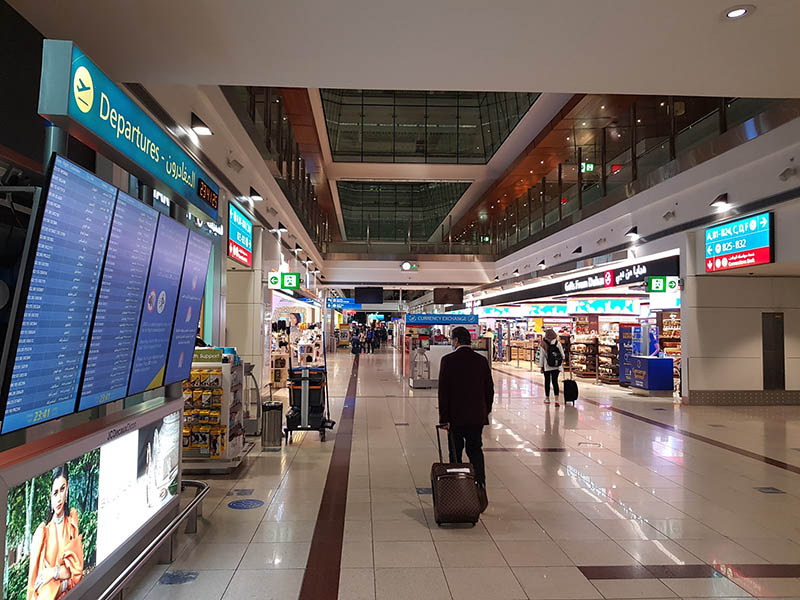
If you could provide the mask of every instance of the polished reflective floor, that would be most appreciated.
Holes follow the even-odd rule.
[[[340,350],[330,361],[332,410],[338,426],[324,443],[316,433],[295,436],[294,443],[276,452],[253,452],[236,474],[207,478],[212,487],[197,534],[180,536],[176,563],[145,568],[127,598],[213,600],[226,599],[449,599],[462,600],[800,597],[800,407],[689,407],[635,398],[623,390],[580,381],[581,398],[575,407],[544,406],[540,375],[501,364],[494,371],[497,392],[491,426],[484,433],[490,504],[477,527],[437,527],[433,522],[429,475],[436,453],[434,425],[437,419],[435,390],[410,390],[399,377],[399,356],[385,348],[374,355],[362,355],[356,367],[350,354]],[[236,500],[257,500],[237,509]]]

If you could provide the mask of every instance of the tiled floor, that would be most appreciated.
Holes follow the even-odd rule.
[[[429,486],[430,465],[435,459],[436,390],[409,390],[398,377],[398,356],[389,348],[376,354],[361,356],[353,420],[346,505],[341,501],[341,526],[319,527],[317,521],[339,425],[323,444],[317,434],[295,436],[295,443],[278,453],[253,452],[237,474],[210,478],[211,489],[197,535],[180,537],[180,557],[169,567],[154,565],[142,571],[129,598],[211,600],[268,599],[295,600],[318,564],[307,564],[324,531],[342,541],[339,580],[332,576],[328,592],[342,600],[426,599],[479,600],[520,599],[563,600],[584,599],[800,597],[800,476],[791,466],[800,464],[800,408],[737,408],[685,407],[633,398],[623,390],[580,382],[582,398],[575,407],[544,407],[536,375],[504,364],[494,371],[497,394],[491,425],[484,433],[490,505],[477,526],[440,528],[433,524],[431,496],[416,491]],[[330,360],[332,411],[339,421],[353,363],[350,353],[340,352]],[[227,507],[231,490],[254,490],[244,497],[265,501],[263,507],[239,511]],[[162,576],[166,571],[186,573],[177,584]],[[784,494],[763,494],[755,487],[778,487]]]

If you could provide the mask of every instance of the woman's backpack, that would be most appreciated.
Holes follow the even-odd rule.
[[[547,353],[546,357],[547,365],[552,368],[557,368],[561,366],[563,361],[563,357],[559,349],[557,341],[556,343],[548,343]]]

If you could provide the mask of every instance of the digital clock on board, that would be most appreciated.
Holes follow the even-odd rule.
[[[199,197],[211,206],[214,210],[218,210],[218,194],[202,179],[198,177],[198,187],[197,192]]]

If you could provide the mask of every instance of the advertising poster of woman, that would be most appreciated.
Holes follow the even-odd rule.
[[[6,550],[6,566],[4,580],[4,600],[57,600],[78,584],[95,567],[97,555],[96,549],[100,451],[95,450],[60,466],[10,490]]]

